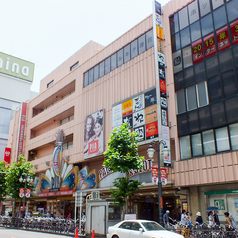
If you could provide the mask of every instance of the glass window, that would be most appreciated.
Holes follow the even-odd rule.
[[[218,152],[230,150],[230,148],[228,136],[228,132],[227,127],[223,127],[223,128],[216,129],[215,132],[216,140],[217,150]]]
[[[180,36],[179,32],[177,33],[176,34],[171,36],[172,44],[172,51],[174,52],[180,49],[181,45],[180,44]]]
[[[230,2],[226,4],[227,9],[227,13],[229,22],[230,22],[238,18],[238,0],[234,0],[230,1]]]
[[[238,150],[238,123],[234,124],[233,124],[229,126],[230,136],[232,150]]]
[[[213,12],[214,21],[215,29],[218,29],[227,24],[227,19],[226,15],[225,6],[221,7]]]
[[[195,0],[195,1],[188,5],[188,11],[190,24],[191,24],[199,19],[199,15],[198,8],[197,0]]]
[[[183,88],[184,88],[184,83],[183,72],[179,71],[181,72],[174,74],[175,89],[175,91],[177,91]]]
[[[89,79],[89,84],[93,83],[94,79],[93,69],[92,69],[90,70],[89,71],[89,77],[88,75]]]
[[[170,27],[171,33],[172,35],[179,31],[179,24],[178,19],[178,15],[177,13],[175,14],[171,17],[170,18]]]
[[[186,112],[185,96],[184,91],[185,90],[179,90],[181,91],[177,91],[176,94],[176,98],[177,114],[180,114]]]
[[[187,87],[194,84],[195,82],[194,72],[193,67],[189,67],[189,68],[184,69],[184,86]]]
[[[220,75],[217,75],[217,76],[210,78],[207,82],[208,86],[209,98],[210,103],[212,103],[216,101],[221,100],[223,96],[222,89],[221,79]]]
[[[230,96],[238,93],[237,84],[237,82],[235,74],[233,70],[227,72],[222,74],[223,84],[225,97],[229,97]]]
[[[233,97],[233,98],[226,100],[225,103],[226,113],[227,123],[233,123],[238,121],[238,97]]]
[[[116,53],[112,55],[111,58],[111,71],[112,71],[117,68],[117,53]]]
[[[193,42],[201,38],[201,35],[200,22],[198,21],[190,25],[191,37],[192,42]]]
[[[200,126],[200,130],[207,130],[211,128],[212,128],[211,117],[210,111],[210,107],[208,106],[204,106],[206,107],[199,108],[199,116]]]
[[[213,24],[212,15],[210,14],[206,16],[201,19],[201,20],[202,36],[206,36],[207,35],[213,31]]]
[[[234,47],[233,47],[234,61],[236,68],[238,65],[238,45]]]
[[[195,158],[195,156],[199,156],[203,154],[202,149],[201,136],[200,132],[199,134],[195,134],[191,136],[192,148],[192,154]]]
[[[2,138],[0,139],[4,139],[3,136],[4,138],[7,134],[8,136],[9,131],[9,127],[10,121],[12,118],[12,111],[9,109],[4,108],[0,108],[0,133],[2,137]],[[4,134],[6,135],[3,135]]]
[[[233,59],[231,49],[227,49],[229,50],[226,50],[222,52],[219,54],[220,68],[222,72],[226,71],[233,68]]]
[[[189,46],[187,47],[182,50],[183,54],[183,58],[184,68],[186,68],[192,65],[193,65],[192,56],[192,51],[191,46]]]
[[[123,63],[123,58],[124,54],[123,53],[123,49],[121,49],[121,50],[117,52],[117,57],[118,67],[120,67]]]
[[[68,142],[68,149],[74,148],[73,147],[73,141],[69,141],[71,142]]]
[[[99,68],[99,78],[103,77],[105,75],[104,72],[104,61],[100,63]]]
[[[183,8],[182,10],[180,10],[178,14],[179,14],[179,20],[180,30],[181,30],[186,27],[188,26],[188,16],[187,7]]]
[[[130,44],[125,47],[124,48],[124,63],[128,62],[131,58],[130,57]]]
[[[140,54],[142,53],[145,52],[145,34],[143,35],[142,36],[138,38],[139,53]]]
[[[122,223],[119,227],[120,228],[127,229],[131,229],[131,222],[126,222]]]
[[[202,62],[195,65],[194,64],[195,78],[196,82],[204,81],[206,78],[205,68],[204,61],[202,61]]]
[[[211,113],[213,126],[216,127],[222,126],[226,124],[226,119],[224,107],[223,102],[218,102],[220,103],[216,103],[212,105],[211,106]]]
[[[135,58],[138,54],[138,44],[137,39],[131,43],[131,59]]]
[[[207,155],[215,154],[215,148],[214,135],[213,130],[208,130],[210,131],[206,131],[202,132],[203,146],[204,150],[204,154]]]
[[[193,111],[187,113],[188,122],[189,132],[189,133],[193,134],[191,133],[195,133],[199,131],[199,123],[198,112],[197,110],[193,110]]]
[[[105,75],[109,73],[110,73],[110,57],[106,59],[105,62],[104,69],[105,69],[104,73],[105,71]]]
[[[224,0],[212,0],[213,10],[217,8],[223,4],[224,4]]]
[[[87,71],[84,75],[84,87],[85,87],[89,84],[88,81],[89,83],[88,78],[88,73]]]
[[[190,31],[188,26],[187,28],[186,28],[182,30],[181,31],[181,35],[180,33],[181,39],[181,46],[182,48],[190,44],[191,43],[190,36]]]
[[[206,60],[207,77],[208,78],[215,76],[218,74],[219,74],[219,66],[217,56],[213,56]]]
[[[179,137],[182,136],[187,135],[189,132],[188,128],[187,113],[182,113],[184,114],[177,115],[177,121],[178,129],[178,133]]]
[[[174,73],[176,73],[182,70],[182,61],[181,50],[178,51],[173,53],[173,67]]]
[[[197,103],[196,92],[195,85],[192,86],[187,88],[186,91],[186,95],[187,109],[188,111],[193,110],[197,108]]]
[[[147,50],[152,47],[154,46],[153,39],[153,30],[150,30],[150,31],[146,33],[146,50]]]
[[[94,67],[94,81],[96,81],[99,77],[99,65],[98,65]]]
[[[197,91],[198,103],[198,107],[202,107],[208,105],[208,99],[207,86],[206,81],[199,83],[195,86],[197,86]]]
[[[183,136],[185,137],[181,137],[179,138],[180,144],[180,150],[181,160],[186,159],[192,158],[191,157],[191,152],[190,137],[188,136]]]
[[[208,0],[199,0],[199,6],[201,17],[205,16],[207,14],[211,11],[210,1]]]

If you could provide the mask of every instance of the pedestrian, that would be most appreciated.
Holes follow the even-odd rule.
[[[163,214],[163,219],[164,227],[167,228],[169,227],[169,220],[173,221],[174,223],[174,221],[169,215],[170,211],[168,209],[164,215]]]
[[[188,211],[186,214],[187,224],[190,226],[192,226],[190,213]]]
[[[198,211],[196,214],[197,216],[195,223],[199,225],[203,225],[203,219],[201,215],[201,212]]]
[[[214,213],[213,217],[214,215],[214,221],[216,226],[220,226],[220,223],[219,218],[217,212],[217,210],[215,210]]]
[[[184,210],[182,210],[181,219],[181,224],[185,226],[187,225],[187,218],[186,211]]]
[[[208,222],[209,220],[208,227],[212,228],[210,227],[212,227],[216,224],[215,223],[212,211],[209,211],[208,214]]]
[[[226,219],[225,222],[225,226],[227,231],[233,231],[234,229],[232,226],[232,221],[230,217],[229,218],[229,213],[228,212],[224,212],[224,215]]]

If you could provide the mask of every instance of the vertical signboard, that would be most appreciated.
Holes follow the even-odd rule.
[[[5,150],[4,156],[4,160],[8,165],[10,162],[11,148],[6,147]]]
[[[26,115],[27,107],[27,103],[23,102],[22,105],[21,114],[19,130],[18,145],[17,152],[17,156],[16,160],[18,163],[18,156],[21,154],[23,154],[23,149],[24,137],[25,129]]]
[[[84,159],[92,157],[99,155],[102,155],[104,151],[104,110],[102,109],[92,114],[87,116],[85,119],[84,141]]]
[[[154,35],[155,65],[156,83],[157,105],[157,113],[154,109],[154,115],[158,114],[158,121],[150,123],[146,127],[146,139],[151,139],[155,135],[162,139],[166,136],[163,135],[164,131],[161,126],[167,127],[166,134],[169,130],[168,125],[168,119],[167,96],[166,80],[165,63],[165,59],[163,47],[161,47],[163,40],[164,42],[163,32],[162,13],[161,4],[155,0],[153,3],[153,29]],[[166,165],[171,166],[171,160],[167,156],[166,161]],[[166,139],[166,146],[170,149],[170,141]]]

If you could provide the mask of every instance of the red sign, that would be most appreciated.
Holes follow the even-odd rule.
[[[19,197],[22,197],[20,198],[24,197],[24,188],[20,188],[19,191]]]
[[[23,102],[22,105],[21,115],[19,131],[18,147],[17,154],[17,163],[18,161],[18,156],[21,154],[23,154],[23,149],[24,135],[25,129],[26,115],[27,107],[27,103]]]
[[[207,58],[215,54],[216,54],[215,38],[213,33],[209,35],[204,38],[205,55]]]
[[[32,189],[28,188],[26,190],[26,197],[29,198],[31,194],[31,190]]]
[[[8,165],[10,162],[11,148],[5,147],[4,160]]]
[[[68,190],[66,191],[58,191],[50,192],[40,193],[39,192],[38,197],[43,197],[58,196],[64,196],[71,195],[77,190]]]
[[[167,92],[166,85],[166,81],[161,79],[160,80],[160,92],[164,93],[165,95]]]
[[[88,147],[88,153],[89,155],[93,154],[98,153],[98,140],[94,140],[96,141],[89,142]]]
[[[157,184],[158,182],[158,167],[152,167],[152,182],[153,184]]]
[[[202,43],[202,39],[198,40],[192,44],[193,60],[194,64],[196,64],[204,60],[203,47]]]
[[[232,40],[233,44],[234,45],[238,43],[238,20],[230,24],[231,32],[232,36]]]
[[[217,35],[218,47],[219,51],[225,50],[226,49],[230,47],[230,42],[229,40],[228,27],[226,26],[221,29],[217,31]]]
[[[162,185],[166,185],[167,183],[167,169],[165,168],[161,168],[161,177]]]
[[[157,137],[158,137],[158,121],[154,122],[153,122],[146,125],[146,139],[151,139]]]

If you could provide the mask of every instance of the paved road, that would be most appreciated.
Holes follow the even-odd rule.
[[[52,234],[41,232],[28,231],[16,229],[11,229],[0,227],[0,238],[70,238],[68,237],[72,238],[72,236],[62,235],[56,234]]]

